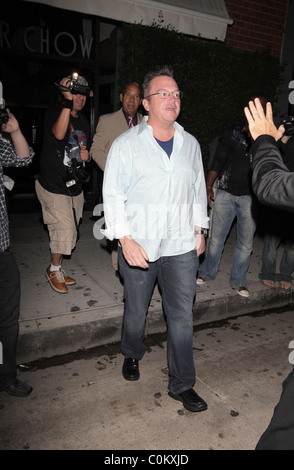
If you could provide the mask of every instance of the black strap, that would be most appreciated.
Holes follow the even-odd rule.
[[[72,199],[72,205],[74,220],[76,228],[77,234],[77,241],[78,241],[80,237],[79,226],[78,222],[77,221],[75,208],[73,202],[73,197]]]

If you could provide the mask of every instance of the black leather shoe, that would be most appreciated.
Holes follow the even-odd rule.
[[[190,411],[195,412],[203,411],[207,409],[207,404],[195,391],[195,390],[191,388],[177,395],[170,392],[168,392],[168,395],[174,399],[182,402],[185,408]]]
[[[126,380],[133,381],[138,380],[140,375],[139,372],[139,367],[138,360],[131,358],[125,358],[124,361],[123,368],[122,370],[123,376]]]
[[[13,396],[20,397],[26,397],[32,392],[33,388],[30,386],[16,379],[13,383],[4,389],[7,393]]]

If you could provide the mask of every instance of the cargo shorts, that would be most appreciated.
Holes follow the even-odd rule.
[[[83,192],[77,196],[70,196],[52,193],[45,190],[36,179],[35,185],[36,193],[42,208],[43,220],[48,229],[50,241],[49,245],[51,253],[57,253],[66,255],[70,255],[75,247],[77,242],[78,229],[78,225],[82,217],[84,202],[84,197]]]

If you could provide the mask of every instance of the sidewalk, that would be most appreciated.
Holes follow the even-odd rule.
[[[41,222],[39,213],[11,214],[10,223],[11,245],[20,270],[22,287],[19,340],[18,345],[18,363],[27,362],[42,358],[55,356],[116,342],[120,340],[121,323],[123,311],[123,287],[113,271],[106,239],[98,240],[93,236],[94,221],[90,220],[93,212],[85,211],[80,229],[80,239],[75,250],[70,259],[64,259],[63,267],[68,274],[76,279],[76,285],[71,287],[68,294],[59,294],[52,290],[45,278],[45,272],[50,258],[47,232]],[[242,298],[229,285],[229,277],[235,243],[235,228],[233,228],[226,243],[217,279],[206,283],[202,286],[197,286],[197,296],[194,311],[195,324],[200,325],[264,310],[290,305],[293,301],[292,290],[286,292],[278,287],[272,290],[261,283],[258,276],[260,270],[263,238],[257,233],[248,274],[250,298]],[[164,332],[166,328],[161,307],[161,297],[156,286],[147,317],[146,334]]]

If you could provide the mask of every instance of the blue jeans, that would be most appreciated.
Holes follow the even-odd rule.
[[[263,280],[282,281],[289,282],[291,283],[292,279],[291,275],[294,269],[294,245],[293,241],[286,240],[282,257],[280,263],[279,273],[276,273],[277,253],[278,248],[281,242],[281,237],[275,234],[266,234],[264,238],[264,243],[262,259],[262,267],[261,272],[258,277]]]
[[[121,247],[119,246],[118,253],[119,269],[124,281],[124,297],[125,303],[121,339],[121,351],[125,356],[140,360],[145,352],[144,337],[146,316],[154,287],[157,279],[162,295],[163,308],[167,324],[167,358],[169,370],[169,384],[168,388],[170,392],[177,394],[193,387],[196,377],[193,354],[193,307],[196,294],[196,285],[195,281],[198,264],[197,250],[180,255],[162,257],[155,262],[150,262],[148,270],[129,266],[123,256]]]
[[[248,282],[246,277],[252,251],[255,232],[256,230],[256,220],[255,207],[251,196],[235,196],[223,190],[218,190],[213,204],[212,223],[210,229],[210,236],[207,247],[204,260],[200,268],[198,275],[202,277],[206,280],[211,280],[215,279],[217,275],[222,254],[227,236],[230,230],[235,217],[237,217],[237,240],[234,253],[234,257],[229,281],[231,287],[248,286]]]

